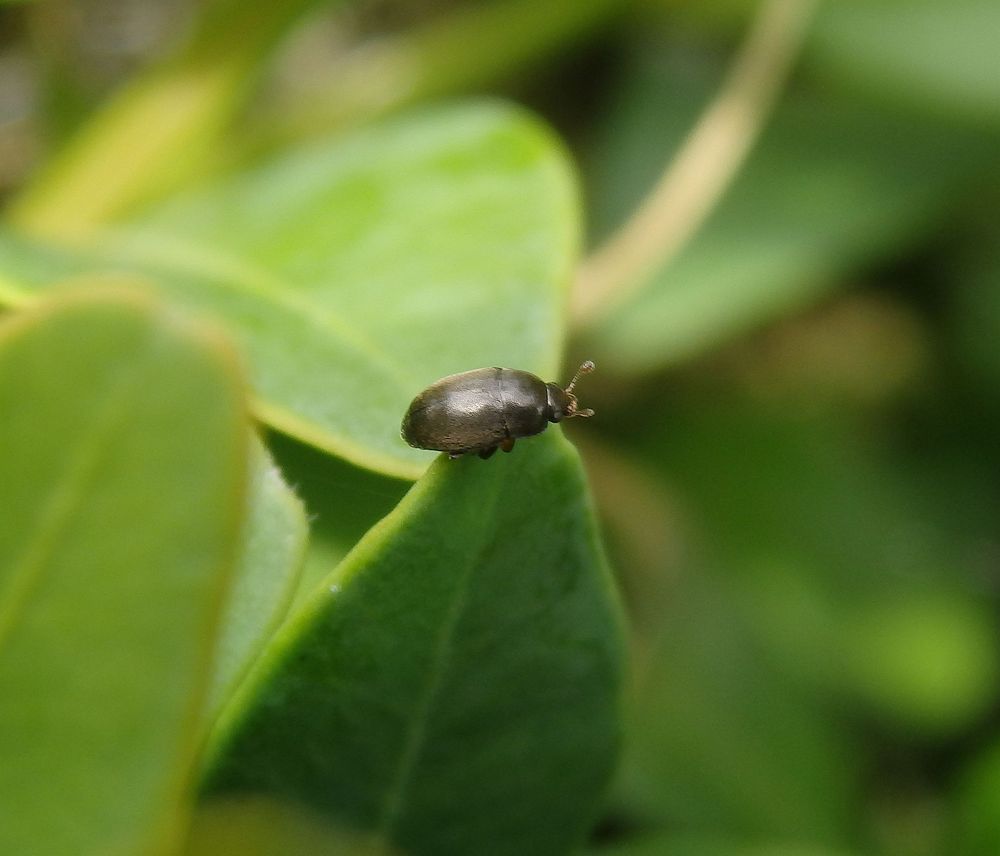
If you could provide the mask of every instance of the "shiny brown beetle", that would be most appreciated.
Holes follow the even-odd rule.
[[[549,422],[556,423],[568,418],[593,416],[594,410],[579,409],[573,390],[580,376],[594,370],[594,363],[588,360],[582,364],[569,385],[564,390],[557,383],[546,383],[536,376],[526,371],[496,367],[477,369],[446,377],[434,383],[414,398],[403,420],[401,432],[403,439],[413,447],[446,452],[453,458],[476,451],[482,459],[489,458],[499,447],[506,452],[512,451],[516,439],[537,434],[545,430]]]

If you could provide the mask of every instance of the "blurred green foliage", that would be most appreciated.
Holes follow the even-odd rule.
[[[603,853],[609,856],[972,855],[1000,853],[1000,250],[1000,65],[996,0],[832,0],[817,4],[793,72],[748,156],[692,238],[584,327],[570,322],[576,264],[624,227],[727,84],[727,70],[761,8],[799,1],[387,0],[340,2],[90,0],[87,15],[65,0],[37,0],[0,9],[0,188],[7,202],[0,246],[0,788],[0,850],[22,853]],[[437,376],[493,363],[527,369],[551,378],[584,356],[599,363],[579,395],[599,415],[520,443],[512,455],[452,462],[404,446],[397,429],[408,399]],[[618,612],[593,526],[591,490],[630,626],[622,711]],[[127,382],[113,408],[100,391]],[[248,444],[252,415],[266,432]]]

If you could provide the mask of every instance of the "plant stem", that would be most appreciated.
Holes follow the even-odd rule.
[[[750,29],[731,66],[722,87],[689,134],[646,199],[625,224],[581,264],[571,299],[572,324],[579,330],[589,328],[646,285],[651,274],[669,264],[703,224],[739,170],[770,115],[800,47],[816,4],[815,0],[764,0]]]

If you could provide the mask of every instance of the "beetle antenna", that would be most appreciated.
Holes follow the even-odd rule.
[[[590,360],[586,360],[581,365],[565,390],[566,394],[572,394],[574,388],[579,379],[582,375],[591,373],[595,370],[595,366],[594,362]],[[583,415],[583,411],[578,415]]]

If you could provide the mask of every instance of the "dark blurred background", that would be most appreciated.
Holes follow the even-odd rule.
[[[760,135],[694,233],[599,320],[572,328],[569,363],[591,356],[601,371],[587,379],[586,402],[601,418],[566,429],[585,456],[632,621],[633,652],[626,757],[593,846],[601,852],[685,854],[768,853],[1000,854],[1000,516],[1000,4],[993,0],[834,0],[818,6]],[[588,249],[598,247],[629,220],[718,95],[760,6],[738,0],[692,2],[366,0],[340,3],[297,2],[253,58],[226,120],[229,130],[176,185],[243,166],[312,135],[342,132],[385,114],[449,96],[503,96],[539,113],[562,134],[580,170]],[[36,168],[68,141],[125,82],[219,45],[240,44],[247,19],[277,15],[278,2],[200,4],[181,0],[46,0],[0,7],[0,194],[13,197]]]

